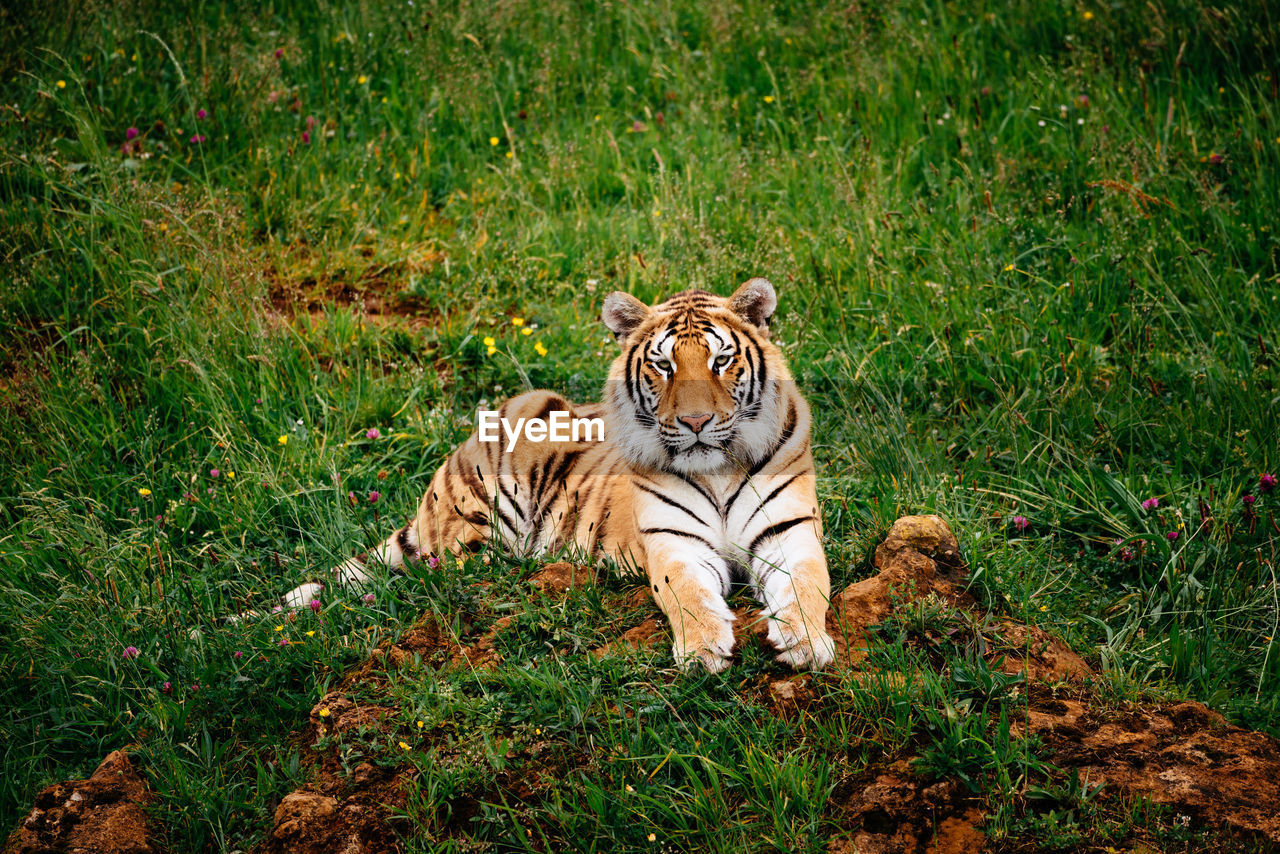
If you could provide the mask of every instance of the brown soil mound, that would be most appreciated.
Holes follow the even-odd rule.
[[[9,839],[5,847],[6,854],[53,854],[57,852],[93,852],[97,854],[151,854],[157,849],[148,830],[145,806],[152,798],[144,782],[134,769],[127,755],[120,751],[113,751],[103,761],[88,780],[62,782],[48,787],[38,794],[31,812]]]
[[[1178,814],[1189,816],[1194,826],[1219,826],[1260,834],[1280,844],[1280,742],[1269,736],[1226,724],[1222,717],[1196,701],[1148,707],[1130,706],[1120,709],[1093,709],[1078,700],[1057,699],[1033,685],[1029,728],[1040,736],[1056,766],[1075,769],[1092,784],[1103,783],[1105,792],[1118,792],[1170,806]]]
[[[929,782],[913,774],[908,761],[902,759],[886,769],[871,771],[845,784],[833,797],[836,815],[841,825],[851,829],[832,839],[828,847],[829,854],[926,854],[973,854],[987,850],[988,840],[979,828],[983,819],[981,802],[968,796],[955,781]]]

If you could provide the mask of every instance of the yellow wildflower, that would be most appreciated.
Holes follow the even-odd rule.
[[[409,750],[410,746],[404,741],[400,741],[399,746],[404,750]]]
[[[1094,13],[1090,11],[1084,11],[1083,16],[1084,20],[1088,21],[1093,19]]]
[[[490,136],[489,141],[491,146],[495,147],[500,144],[500,139],[496,136]]]
[[[138,492],[141,497],[146,497],[152,494],[151,490],[147,488],[143,487],[144,488],[139,488]]]
[[[227,478],[232,479],[234,479],[236,475],[235,471],[228,471],[226,474]]]
[[[647,839],[650,843],[656,841],[656,835],[653,833],[649,833]]]
[[[360,75],[357,80],[358,85],[364,85],[367,81],[367,77],[364,75]]]
[[[514,157],[514,152],[510,150],[509,150],[505,153],[505,157],[509,159],[513,159]]]
[[[56,83],[57,88],[62,89],[66,89],[66,84],[65,80],[58,80]]]
[[[1011,271],[1015,269],[1015,265],[1012,263],[1010,263],[1004,267],[1004,271],[1007,272]]]
[[[487,355],[494,355],[496,352],[496,347],[491,345],[487,347]]]
[[[773,95],[767,95],[762,98],[766,104],[773,103],[775,99]]]
[[[524,325],[525,321],[523,317],[515,317],[511,319],[512,325],[519,327]]]
[[[496,344],[496,340],[491,336],[486,336],[482,342],[486,347],[494,347]]]
[[[284,627],[282,623],[281,625],[276,625],[274,629],[277,633],[278,632],[282,631]]]
[[[310,630],[305,633],[309,637],[314,637],[315,633],[315,630]]]
[[[521,329],[521,334],[527,336],[532,334],[533,330],[528,327],[524,327],[526,328]]]
[[[278,437],[277,441],[281,445],[286,445],[288,441],[288,436],[283,434]]]
[[[330,716],[331,711],[328,707],[320,708],[319,714],[322,718]]]
[[[419,729],[422,729],[424,726],[424,722],[421,720],[417,720],[416,724]]]
[[[538,355],[544,357],[548,354],[548,350],[540,341],[535,343],[535,347],[534,348]]]

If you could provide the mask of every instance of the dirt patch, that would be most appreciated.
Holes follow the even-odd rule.
[[[968,571],[960,555],[957,541],[947,524],[936,515],[902,517],[894,523],[887,537],[877,548],[874,556],[875,576],[850,585],[833,598],[827,617],[827,630],[835,642],[837,664],[852,668],[864,659],[867,642],[867,629],[889,617],[899,605],[932,593],[958,605],[971,604],[971,600],[962,590]]]
[[[1280,742],[1269,736],[1226,724],[1221,716],[1195,701],[1147,707],[1134,705],[1109,710],[1080,700],[1060,700],[1036,685],[1032,693],[1030,729],[1039,735],[1053,763],[1064,769],[1076,769],[1092,783],[1104,783],[1104,794],[1138,796],[1170,807],[1178,814],[1190,817],[1193,826],[1212,826],[1258,834],[1280,844]]]
[[[113,750],[103,761],[88,780],[62,782],[48,787],[36,796],[34,808],[7,842],[4,850],[9,854],[53,854],[57,852],[94,852],[98,854],[150,854],[158,849],[148,829],[145,807],[153,798],[125,753]]]
[[[595,572],[589,567],[581,566],[566,562],[558,562],[547,565],[529,578],[529,582],[538,591],[556,597],[564,597],[572,588],[595,584]]]
[[[449,631],[432,615],[428,615],[395,642],[385,642],[372,652],[367,660],[346,674],[339,686],[339,691],[347,691],[355,685],[378,679],[390,671],[419,668],[424,666],[437,667],[450,660],[460,652],[460,647]]]
[[[1008,620],[1004,620],[999,623],[996,640],[992,644],[993,655],[1004,657],[1000,668],[1003,672],[1014,674],[1025,671],[1028,680],[1047,682],[1079,681],[1093,675],[1093,671],[1085,661],[1061,640],[1037,627],[1021,625]]]
[[[909,760],[900,760],[888,768],[866,772],[841,785],[833,799],[837,819],[846,831],[831,840],[827,851],[866,854],[965,854],[987,850],[989,840],[980,828],[984,818],[980,800],[968,796],[955,781],[930,782],[911,773]]]
[[[616,639],[592,651],[596,657],[621,654],[628,650],[635,651],[655,647],[663,642],[665,626],[657,617],[649,617],[640,624],[626,631]]]
[[[431,270],[444,260],[442,254],[430,250],[423,250],[391,263],[369,264],[358,269],[333,269],[322,272],[297,274],[270,267],[262,272],[268,285],[267,298],[270,305],[270,316],[287,323],[299,315],[308,315],[315,321],[330,307],[354,308],[370,322],[379,323],[394,321],[416,328],[433,325],[439,320],[441,314],[422,297],[407,292],[403,289],[412,276]],[[317,266],[306,252],[300,249],[294,253],[297,266],[305,270]]]

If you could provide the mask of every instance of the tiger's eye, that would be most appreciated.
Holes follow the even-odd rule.
[[[672,365],[670,361],[666,360],[660,360],[653,363],[661,371],[665,373],[670,373],[672,370]]]
[[[726,354],[715,357],[714,365],[718,370],[728,366],[732,361],[732,356]]]

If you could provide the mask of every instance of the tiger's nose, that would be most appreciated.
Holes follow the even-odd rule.
[[[696,434],[700,433],[705,424],[709,422],[713,416],[709,413],[702,413],[698,414],[679,416],[678,420],[684,423]]]

